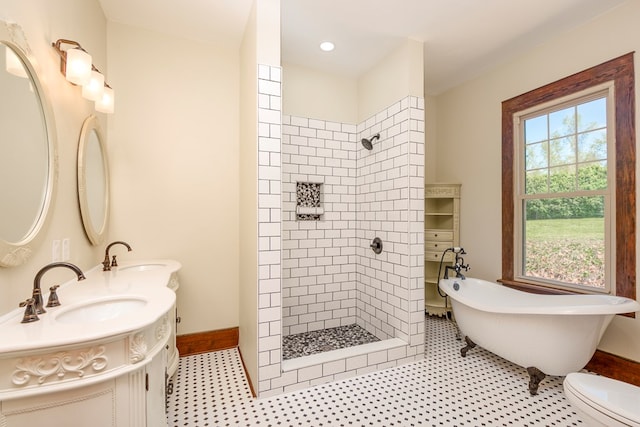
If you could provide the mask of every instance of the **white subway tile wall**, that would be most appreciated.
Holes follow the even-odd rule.
[[[424,102],[422,98],[406,97],[359,125],[346,124],[281,115],[281,68],[259,64],[258,69],[258,321],[258,378],[252,378],[260,398],[393,366],[422,358],[424,353],[423,280],[423,191]],[[394,337],[404,339],[409,345],[362,356],[355,356],[282,373],[282,335],[342,325],[357,323],[381,338]],[[320,221],[295,221],[295,190],[297,181],[322,183],[321,203],[324,210]],[[381,136],[370,153],[359,144],[360,138],[379,132]],[[370,241],[377,235],[384,241],[384,252],[375,256],[369,247]]]
[[[424,322],[411,322],[423,314],[423,285],[423,219],[424,171],[423,161],[424,131],[424,100],[414,97],[407,97],[358,125],[358,138],[369,138],[378,133],[381,137],[374,142],[372,150],[358,148],[356,185],[357,227],[357,290],[356,303],[358,324],[381,339],[400,338],[409,343],[422,341]],[[376,236],[383,240],[383,252],[377,256],[369,246]]]
[[[283,336],[356,323],[356,239],[356,127],[352,125],[297,117],[283,116],[282,143],[282,262]],[[324,211],[319,221],[301,221],[296,218],[296,185],[301,182],[321,183],[321,206]]]
[[[258,378],[251,378],[261,396],[263,391],[283,389],[277,384],[281,379],[281,321],[282,317],[281,296],[281,168],[281,68],[259,64],[258,69],[258,234]]]

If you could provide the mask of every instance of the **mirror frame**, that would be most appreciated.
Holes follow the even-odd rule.
[[[106,146],[100,125],[96,116],[91,115],[84,121],[81,132],[79,141],[77,166],[78,196],[82,220],[85,232],[88,238],[93,245],[100,245],[104,240],[109,222],[110,200],[109,166]],[[92,220],[88,201],[86,173],[87,175],[87,166],[86,157],[88,150],[88,145],[92,131],[96,134],[102,158],[105,184],[104,217],[99,229],[96,229]]]
[[[10,242],[0,238],[0,267],[13,267],[23,264],[31,257],[43,240],[46,229],[50,223],[57,189],[58,173],[57,136],[52,108],[47,95],[35,69],[33,64],[37,63],[34,59],[23,32],[19,25],[0,20],[0,43],[11,48],[20,59],[29,74],[30,80],[39,99],[47,138],[49,170],[47,176],[47,187],[44,193],[44,199],[40,213],[31,230],[19,242]]]

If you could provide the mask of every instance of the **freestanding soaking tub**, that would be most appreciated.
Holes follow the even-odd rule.
[[[640,311],[640,303],[627,298],[605,295],[542,295],[523,292],[495,283],[472,278],[440,279],[439,288],[450,297],[456,322],[467,343],[460,351],[464,358],[468,350],[478,345],[499,356],[527,369],[530,378],[529,389],[532,395],[537,394],[538,385],[546,375],[561,376],[581,370],[592,357],[602,336],[615,314]]]

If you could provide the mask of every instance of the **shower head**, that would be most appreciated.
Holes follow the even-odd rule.
[[[363,138],[361,141],[362,145],[368,150],[372,150],[373,146],[372,144],[375,140],[380,138],[380,134],[378,133],[367,139],[368,138]]]

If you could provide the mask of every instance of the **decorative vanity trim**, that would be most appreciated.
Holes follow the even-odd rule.
[[[168,283],[167,287],[175,292],[179,287],[179,280],[177,274],[178,273],[172,273],[170,277],[169,283]]]
[[[129,343],[129,358],[131,363],[135,364],[143,360],[144,360],[147,350],[147,345],[144,333],[139,333],[131,336]]]
[[[67,351],[36,357],[32,357],[20,359],[16,365],[16,369],[13,373],[12,378],[12,383],[18,386],[23,386],[29,384],[31,380],[37,378],[37,383],[42,384],[50,380],[53,375],[58,379],[64,379],[67,374],[74,374],[80,378],[84,376],[86,368],[90,368],[95,372],[99,372],[105,369],[108,364],[108,359],[105,355],[105,346],[99,346],[76,351]]]
[[[163,340],[168,337],[171,332],[171,327],[169,319],[169,314],[165,314],[162,319],[162,321],[156,328],[156,332],[155,336],[157,342]]]

